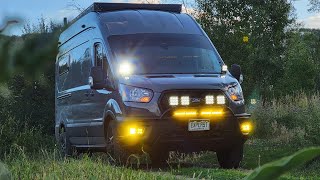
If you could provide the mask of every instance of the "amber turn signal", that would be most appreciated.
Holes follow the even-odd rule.
[[[140,97],[140,102],[146,103],[150,102],[151,98],[146,96],[145,96],[141,98]]]

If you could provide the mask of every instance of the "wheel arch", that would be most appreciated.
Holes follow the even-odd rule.
[[[113,112],[109,110],[107,110],[104,115],[103,122],[104,137],[106,138],[106,129],[107,129],[109,124],[112,120],[116,120],[116,118]]]

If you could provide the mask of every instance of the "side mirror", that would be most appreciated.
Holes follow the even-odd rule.
[[[89,85],[90,85],[92,89],[98,89],[96,90],[103,89],[112,90],[113,88],[111,83],[110,80],[108,80],[107,74],[105,72],[100,66],[94,66],[96,67],[92,67],[91,70],[89,80]]]
[[[230,72],[232,76],[238,80],[240,84],[243,82],[243,77],[242,73],[241,68],[239,65],[235,64],[234,63],[231,67]]]

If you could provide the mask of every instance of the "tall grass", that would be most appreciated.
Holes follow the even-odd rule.
[[[312,95],[308,95],[304,93],[298,93],[292,96],[286,96],[280,99],[275,99],[269,102],[259,103],[252,113],[255,121],[255,137],[269,140],[276,143],[289,143],[294,145],[303,146],[320,145],[320,138],[319,134],[320,130],[320,97],[318,92]]]
[[[108,160],[108,156],[102,154],[90,156],[84,154],[76,158],[62,158],[56,150],[49,151],[45,150],[39,150],[38,154],[35,154],[32,156],[25,154],[23,150],[19,150],[14,154],[8,154],[4,160],[8,166],[11,172],[13,179],[176,179],[175,176],[168,173],[160,172],[146,172],[142,170],[136,170],[128,168],[122,167],[117,167],[110,164]]]
[[[39,151],[39,149],[54,149],[55,145],[54,137],[49,135],[43,134],[41,130],[26,125],[22,127],[16,123],[21,123],[12,118],[9,118],[1,121],[0,128],[0,160],[4,158],[8,153],[14,153],[18,149],[22,149],[26,154],[31,155]]]

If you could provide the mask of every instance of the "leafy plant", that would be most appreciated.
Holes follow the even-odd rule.
[[[51,142],[53,138],[54,128],[54,102],[55,60],[57,52],[57,47],[58,41],[57,36],[59,32],[59,26],[50,25],[51,30],[30,32],[19,37],[15,36],[11,36],[0,35],[0,84],[1,88],[0,95],[0,159],[13,148],[11,146],[21,146],[26,148],[26,152],[31,153],[41,147],[47,147],[52,146]],[[46,28],[44,20],[34,30]],[[5,90],[8,92],[3,92]]]
[[[311,6],[308,10],[312,12],[320,12],[320,0],[309,0],[310,6]]]
[[[274,179],[279,177],[286,172],[306,163],[311,160],[319,156],[320,156],[320,150],[319,146],[314,148],[310,148],[299,151],[296,153],[290,156],[282,158],[279,160],[269,163],[266,164],[256,169],[244,179],[248,180],[265,180]]]
[[[5,166],[3,165],[5,164],[0,163],[0,179],[3,180],[7,180],[11,179],[11,176],[9,172]]]
[[[291,96],[287,95],[279,99],[274,99],[269,102],[265,102],[263,103],[260,101],[252,112],[253,117],[255,124],[255,138],[264,139],[268,139],[268,141],[279,144],[288,144],[301,147],[311,146],[315,146],[319,145],[320,141],[318,134],[320,130],[320,124],[319,120],[320,114],[320,108],[319,106],[320,102],[319,93],[315,93],[311,95],[302,92],[300,93],[296,93]]]

